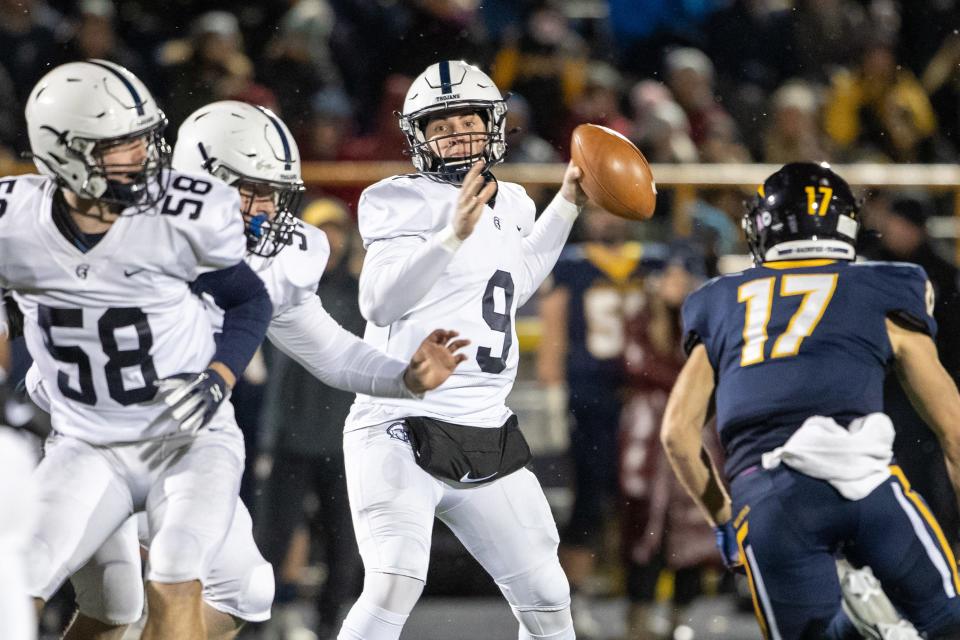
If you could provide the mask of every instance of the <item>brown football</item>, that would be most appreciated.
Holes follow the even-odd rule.
[[[642,153],[624,136],[608,128],[592,124],[580,124],[573,132],[571,142],[572,161],[584,172],[580,183],[589,198],[604,209],[620,217],[636,220],[644,220],[653,215],[656,203],[656,185],[649,165]]]

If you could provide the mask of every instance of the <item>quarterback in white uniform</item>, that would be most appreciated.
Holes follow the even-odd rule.
[[[411,358],[398,359],[389,356],[340,327],[324,309],[316,292],[330,252],[325,233],[293,217],[302,184],[298,149],[286,125],[268,109],[234,101],[222,101],[205,106],[189,116],[180,129],[173,157],[173,168],[198,175],[214,175],[239,190],[247,234],[247,262],[262,279],[273,303],[273,317],[267,334],[273,344],[298,361],[322,381],[336,388],[378,396],[414,399],[441,384],[465,356],[454,353],[468,342],[454,339],[455,333],[435,329],[424,341],[422,334]],[[250,514],[239,500],[232,526],[204,581],[208,638],[233,638],[243,622],[269,619],[274,585],[271,568],[258,551],[252,537]],[[124,626],[137,620],[142,612],[140,567],[135,526],[128,525],[119,530],[73,578],[80,613],[66,638],[107,640],[122,635]],[[44,393],[28,377],[28,387],[40,406],[44,405]],[[222,311],[213,306],[214,326],[222,324]],[[87,631],[98,628],[97,621],[110,626],[95,634]]]
[[[505,401],[514,382],[519,357],[514,322],[516,308],[529,299],[552,268],[586,197],[579,186],[580,169],[570,164],[559,193],[536,222],[534,204],[519,185],[496,181],[488,170],[503,159],[506,105],[490,77],[465,62],[443,61],[428,68],[410,87],[399,119],[418,173],[383,180],[366,189],[359,202],[359,223],[367,253],[360,281],[360,309],[368,320],[366,341],[403,359],[416,348],[418,334],[438,322],[448,323],[473,343],[470,356],[445,383],[418,402],[358,396],[345,425],[344,448],[350,504],[365,572],[364,590],[340,629],[339,640],[396,640],[425,583],[434,517],[443,520],[498,584],[520,624],[519,638],[574,638],[569,608],[569,587],[557,557],[558,534],[538,479],[524,467],[530,452]]]
[[[27,99],[26,116],[33,157],[41,174],[0,180],[0,287],[11,291],[24,316],[24,337],[49,397],[53,433],[45,443],[45,456],[35,471],[39,510],[26,557],[29,593],[42,605],[134,511],[147,511],[151,546],[147,591],[151,613],[143,638],[204,638],[200,582],[233,517],[244,456],[242,438],[226,396],[264,335],[271,315],[271,303],[261,281],[242,260],[245,252],[237,192],[216,180],[202,179],[166,169],[167,148],[161,133],[166,121],[146,87],[128,70],[109,62],[94,60],[57,66],[40,80]],[[222,338],[217,344],[204,305],[191,290],[192,283],[206,287],[226,310]]]

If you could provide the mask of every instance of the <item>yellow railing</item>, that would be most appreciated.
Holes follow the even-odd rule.
[[[652,168],[659,190],[671,189],[675,192],[673,221],[678,232],[687,232],[689,223],[687,213],[698,189],[722,186],[754,186],[778,169],[780,165],[762,164],[654,164]],[[855,187],[881,188],[921,188],[939,192],[948,191],[953,193],[954,215],[960,217],[960,166],[951,164],[911,165],[865,164],[834,165],[834,169]],[[386,162],[308,162],[303,165],[303,179],[308,184],[332,186],[365,186],[389,176],[412,171],[411,163],[390,161]],[[530,186],[546,186],[559,184],[564,168],[562,164],[507,164],[497,167],[497,178]],[[0,161],[0,176],[35,171],[31,163]],[[957,259],[960,263],[960,243],[957,243]]]

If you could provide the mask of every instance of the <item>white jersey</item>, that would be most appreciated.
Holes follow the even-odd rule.
[[[0,287],[11,290],[25,317],[24,335],[50,400],[52,424],[55,431],[95,444],[143,440],[176,431],[177,425],[169,416],[163,403],[155,400],[155,380],[176,374],[204,370],[215,352],[212,326],[201,301],[190,290],[190,283],[204,273],[240,263],[246,249],[237,191],[217,181],[172,171],[169,190],[155,211],[120,217],[95,246],[84,254],[58,229],[51,212],[57,186],[49,179],[33,175],[0,180]],[[220,407],[221,418],[233,413],[228,402]]]
[[[273,316],[266,335],[273,344],[304,367],[322,382],[342,390],[372,393],[379,396],[413,398],[413,394],[404,386],[403,377],[407,362],[386,356],[344,329],[326,312],[316,291],[330,255],[329,242],[322,230],[298,221],[292,244],[270,259],[250,254],[244,259],[263,281],[273,306]],[[208,296],[204,296],[216,332],[222,328],[223,313]]]
[[[441,387],[426,393],[422,401],[358,396],[345,425],[347,431],[413,415],[423,415],[467,426],[498,427],[512,414],[504,404],[516,377],[519,354],[514,320],[516,309],[529,299],[552,268],[576,216],[576,207],[558,197],[535,225],[535,205],[521,186],[500,181],[494,207],[486,206],[472,234],[461,245],[450,228],[460,189],[413,174],[384,180],[366,189],[359,202],[359,227],[368,251],[361,280],[361,309],[369,320],[364,339],[396,358],[408,359],[426,334],[437,328],[454,330],[472,342],[464,352],[468,357]],[[404,283],[379,276],[407,271]],[[397,307],[390,300],[407,300]],[[419,259],[423,267],[410,264]]]
[[[318,286],[330,255],[329,243],[324,231],[298,221],[292,245],[284,248],[275,257],[265,258],[249,253],[243,258],[251,268],[263,281],[273,307],[273,318],[277,318],[291,309],[315,299]],[[214,323],[218,331],[222,326],[223,312],[214,306],[210,309],[215,315]]]

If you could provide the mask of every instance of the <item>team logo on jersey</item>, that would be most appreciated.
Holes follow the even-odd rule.
[[[409,444],[409,437],[405,428],[405,424],[401,422],[397,422],[390,425],[387,429],[387,433],[390,437]]]
[[[77,276],[82,279],[87,279],[89,270],[91,265],[86,264],[82,264],[77,266],[75,271]]]
[[[494,215],[493,221],[495,226],[497,230],[501,230],[501,222],[499,217],[495,216]]]

